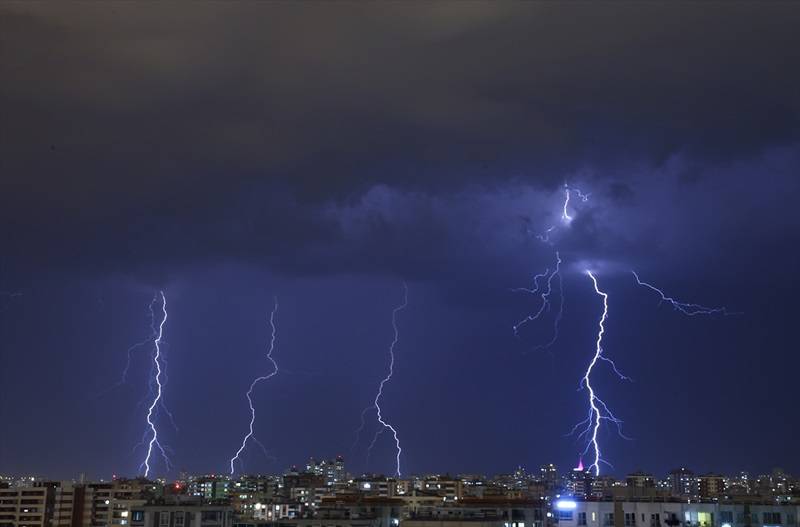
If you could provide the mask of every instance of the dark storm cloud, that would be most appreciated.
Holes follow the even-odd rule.
[[[372,6],[341,4],[195,4],[192,8],[133,4],[4,4],[0,25],[2,52],[2,221],[9,258],[38,266],[73,265],[135,271],[166,261],[178,266],[215,257],[262,261],[299,271],[360,267],[391,269],[412,254],[437,263],[453,251],[455,225],[447,210],[425,215],[425,199],[470,189],[491,195],[510,184],[542,190],[549,197],[558,184],[590,167],[585,180],[620,207],[648,192],[649,171],[674,174],[663,167],[678,155],[684,164],[674,183],[689,183],[736,159],[757,158],[765,148],[791,144],[797,137],[800,79],[796,31],[800,12],[794,4],[709,3],[674,6],[656,3],[591,6],[583,4],[452,4]],[[419,222],[391,225],[379,210],[359,223],[371,232],[347,233],[334,210],[348,207],[378,185],[419,196]],[[601,243],[587,218],[577,225],[590,245]],[[542,209],[528,211],[537,228],[548,219]]]

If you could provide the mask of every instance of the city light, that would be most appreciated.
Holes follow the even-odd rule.
[[[567,500],[558,500],[555,505],[557,509],[562,510],[574,510],[577,506],[577,502],[573,500]]]

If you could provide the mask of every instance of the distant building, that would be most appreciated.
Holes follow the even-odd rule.
[[[567,476],[565,482],[565,489],[571,494],[576,497],[583,498],[587,498],[593,496],[594,484],[594,476],[591,470],[584,467],[581,459],[578,464]]]
[[[552,464],[541,465],[540,472],[540,480],[544,485],[547,490],[551,490],[555,489],[558,485],[559,480],[559,476],[558,471],[556,465]]]
[[[317,461],[311,457],[306,466],[306,472],[323,478],[325,485],[330,486],[346,481],[348,479],[345,467],[343,456],[338,456],[333,460],[329,460]]]
[[[228,478],[212,476],[206,476],[191,481],[188,486],[188,495],[207,501],[216,501],[229,499],[233,489],[231,482]]]
[[[503,498],[495,499],[469,499],[460,500],[456,507],[433,503],[429,506],[415,511],[399,522],[401,527],[544,527],[545,523],[544,502],[540,500],[512,499]]]
[[[446,500],[453,501],[464,497],[463,488],[464,485],[461,479],[456,479],[448,475],[442,476],[436,475],[427,477],[419,481],[417,489],[426,493],[440,497]]]
[[[625,480],[626,487],[635,488],[655,488],[656,484],[655,479],[653,475],[642,471],[639,471],[628,474]]]
[[[797,527],[798,514],[800,507],[776,504],[749,504],[725,502],[701,502],[675,499],[654,501],[598,501],[560,500],[555,502],[553,516],[559,527],[756,527],[767,526]]]
[[[49,527],[53,519],[56,500],[62,496],[62,489],[59,483],[44,482],[35,486],[25,487],[11,487],[0,490],[0,527]],[[66,515],[63,511],[59,511],[59,516]],[[72,520],[71,512],[68,521]]]
[[[671,471],[668,475],[668,481],[671,493],[675,496],[688,497],[693,497],[698,495],[697,482],[695,475],[692,471],[685,468],[679,468]]]
[[[722,475],[712,474],[705,474],[697,477],[697,496],[704,499],[713,498],[719,498],[725,495],[726,488],[724,479]]]
[[[143,480],[121,480],[107,483],[76,484],[71,482],[49,481],[36,482],[33,486],[0,489],[0,527],[120,527],[128,524],[131,507],[140,506],[146,502],[145,496],[153,485]]]
[[[231,507],[222,505],[213,505],[203,504],[198,501],[178,500],[162,500],[162,503],[156,503],[134,508],[131,512],[130,527],[233,527],[233,511]]]

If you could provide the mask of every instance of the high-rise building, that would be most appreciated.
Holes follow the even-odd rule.
[[[331,486],[343,482],[347,480],[347,476],[344,463],[344,459],[341,455],[332,460],[326,460],[318,461],[311,457],[306,465],[306,472],[314,475],[323,477],[326,485]]]
[[[139,507],[134,508],[131,513],[131,527],[231,527],[233,523],[233,510],[227,505],[213,505],[203,504],[197,501],[192,501],[177,499],[175,500],[162,500],[158,503],[152,503]]]
[[[712,474],[705,474],[697,477],[697,493],[700,498],[718,498],[724,495],[725,491],[725,483],[722,475]]]
[[[37,482],[32,486],[0,489],[0,527],[120,527],[128,525],[131,507],[142,505],[146,502],[146,490],[153,485],[143,480],[129,481],[124,480],[107,483],[98,483],[78,484],[70,482],[48,481]]]
[[[0,527],[43,527],[48,526],[52,518],[55,498],[53,488],[45,486],[46,487],[17,487],[0,489]]]
[[[697,496],[698,492],[697,485],[697,479],[692,471],[684,467],[670,471],[668,475],[668,480],[671,492],[674,496],[689,497]]]
[[[655,488],[656,484],[655,479],[653,475],[642,471],[637,471],[627,475],[625,481],[626,487],[638,489],[644,489]]]
[[[546,489],[549,490],[555,489],[558,485],[559,477],[558,471],[556,465],[550,464],[542,465],[540,469],[540,478]]]
[[[190,482],[188,488],[188,492],[190,496],[197,497],[205,501],[214,501],[229,499],[232,488],[231,483],[229,479],[223,477],[211,476],[202,477]]]

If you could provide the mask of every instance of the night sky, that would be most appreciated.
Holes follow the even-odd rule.
[[[0,3],[0,248],[0,473],[32,473],[53,477],[135,475],[141,462],[150,349],[135,350],[125,384],[119,382],[129,346],[149,336],[148,303],[159,288],[167,295],[169,316],[164,335],[168,380],[164,395],[177,427],[162,413],[157,420],[177,471],[224,473],[248,426],[245,392],[253,377],[268,371],[269,311],[278,295],[276,357],[281,373],[255,389],[256,433],[270,455],[251,445],[244,456],[246,471],[278,471],[310,457],[346,456],[349,469],[392,473],[394,455],[388,433],[381,437],[367,465],[366,446],[376,428],[374,417],[354,450],[355,429],[387,368],[392,313],[408,283],[408,307],[399,314],[396,374],[384,391],[383,412],[401,433],[404,472],[500,472],[552,462],[570,469],[585,445],[566,433],[586,415],[586,394],[576,388],[592,352],[602,305],[583,269],[591,266],[610,301],[604,348],[633,382],[620,382],[606,366],[598,368],[595,384],[622,420],[629,442],[606,428],[600,435],[614,475],[641,468],[660,474],[681,464],[697,471],[800,471],[798,370],[800,142],[800,5],[793,3],[345,4],[289,3],[160,5],[136,3],[32,4]],[[556,247],[561,253],[565,304],[560,339],[547,352],[533,349],[551,336],[553,313],[513,334],[512,325],[536,308],[536,297],[511,292],[551,265]],[[728,308],[740,315],[685,317],[633,281],[630,269],[681,300]],[[573,201],[574,222],[559,230],[556,245],[542,244],[535,236],[559,221],[566,182],[592,194],[588,202]]]

